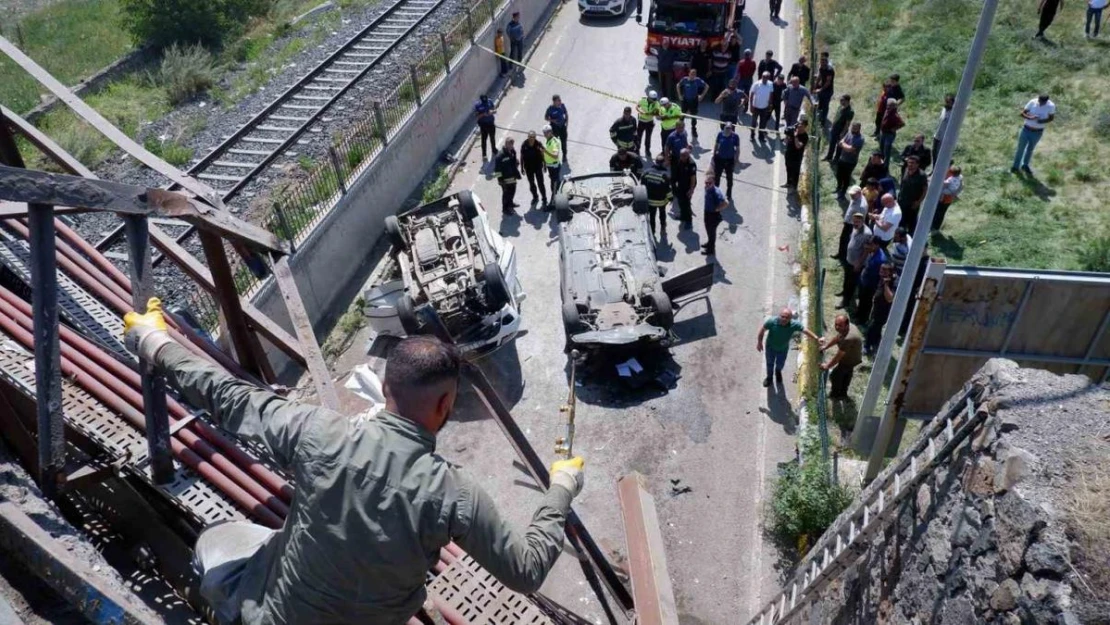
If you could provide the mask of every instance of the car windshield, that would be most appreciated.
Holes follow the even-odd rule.
[[[656,2],[653,7],[653,11],[649,21],[651,30],[659,33],[681,35],[709,35],[722,33],[724,28],[725,15],[727,4],[703,4],[687,2]]]

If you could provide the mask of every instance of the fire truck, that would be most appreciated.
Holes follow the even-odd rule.
[[[683,72],[689,65],[692,54],[700,46],[702,41],[708,41],[710,50],[724,40],[727,30],[735,26],[738,34],[746,0],[651,0],[647,23],[647,42],[645,48],[645,67],[654,78],[657,74],[657,52],[665,40],[677,52],[675,66],[676,73]]]

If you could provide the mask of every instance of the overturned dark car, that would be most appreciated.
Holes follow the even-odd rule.
[[[568,349],[591,350],[646,344],[671,345],[676,300],[692,293],[707,290],[713,282],[713,265],[706,264],[663,281],[648,218],[647,191],[632,174],[621,172],[605,172],[568,177],[554,198],[554,206],[558,222],[562,303],[562,314]]]

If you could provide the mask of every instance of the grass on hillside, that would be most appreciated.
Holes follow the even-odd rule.
[[[16,24],[5,23],[1,33],[66,85],[72,85],[89,76],[115,61],[133,48],[129,36],[120,23],[118,0],[63,0],[27,15]],[[46,91],[4,55],[0,55],[0,102],[17,113],[25,113],[40,102],[40,94]]]
[[[1110,193],[1110,175],[1102,165],[1110,155],[1110,100],[1104,96],[1110,84],[1105,62],[1110,40],[1085,40],[1083,33],[1084,2],[1068,2],[1047,33],[1051,44],[1032,40],[1038,23],[1034,3],[1002,2],[1000,6],[953,161],[962,167],[966,190],[949,211],[942,232],[930,237],[930,253],[953,264],[1053,269],[1110,271],[1110,215],[1103,206]],[[924,133],[930,143],[944,95],[957,89],[981,7],[975,0],[815,0],[818,24],[818,50],[828,50],[837,71],[836,93],[851,93],[857,119],[863,123],[866,137],[865,154],[878,147],[872,136],[875,102],[883,77],[898,72],[907,97],[902,111],[907,124],[899,133],[894,152],[898,155],[916,132]],[[1009,173],[1021,121],[1017,111],[1040,91],[1048,92],[1057,106],[1056,121],[1049,126],[1033,157],[1034,179]],[[826,284],[823,301],[826,325],[831,326],[843,276],[839,263],[828,258],[836,249],[843,208],[831,197],[836,183],[829,169],[821,166],[821,224]],[[856,370],[848,403],[830,406],[830,419],[846,424],[852,422],[872,364],[867,361]]]

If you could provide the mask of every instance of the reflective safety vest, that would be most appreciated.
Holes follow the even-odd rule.
[[[672,103],[665,107],[660,107],[660,111],[659,115],[661,120],[660,125],[663,130],[671,130],[675,128],[678,122],[682,119],[683,115],[680,105]]]
[[[551,167],[556,167],[561,166],[561,145],[559,139],[553,136],[546,140],[545,143],[546,150],[544,154],[544,161],[546,166]]]
[[[632,148],[635,143],[637,126],[635,120],[631,118],[627,119],[622,116],[611,125],[610,134],[612,140],[618,147]]]
[[[659,103],[645,96],[639,101],[638,106],[637,117],[640,122],[649,123],[653,122],[655,118],[659,113]]]
[[[664,206],[671,200],[671,187],[669,173],[664,169],[653,165],[645,171],[641,177],[641,182],[646,188],[650,206]]]

